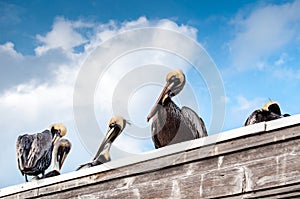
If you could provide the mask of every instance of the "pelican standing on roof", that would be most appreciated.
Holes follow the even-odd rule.
[[[97,152],[92,162],[87,163],[80,166],[77,170],[84,169],[82,168],[87,168],[102,164],[110,161],[111,160],[109,151],[111,146],[114,141],[121,133],[125,127],[128,122],[121,116],[116,116],[112,117],[109,123],[109,126],[105,136],[101,143]]]
[[[52,163],[53,167],[52,171],[51,171],[46,174],[45,173],[45,178],[55,176],[60,175],[60,171],[64,162],[70,151],[72,146],[71,142],[67,139],[59,139],[55,144],[53,149],[52,158]]]
[[[21,172],[25,177],[26,182],[28,182],[27,175],[37,176],[42,173],[42,178],[44,178],[45,170],[50,166],[52,157],[53,146],[60,138],[66,134],[66,127],[62,124],[55,124],[50,127],[50,130],[46,130],[40,133],[34,134],[25,134],[18,137],[16,144],[16,151],[18,167]]]
[[[278,102],[272,101],[270,101],[266,103],[263,108],[255,110],[255,111],[251,113],[251,114],[246,120],[244,124],[244,126],[245,126],[261,122],[266,121],[268,121],[278,119],[284,117],[290,116],[291,115],[287,114],[282,115],[281,112],[280,107]]]
[[[185,84],[185,76],[181,69],[176,69],[167,74],[166,79],[167,82],[156,102],[150,113],[147,118],[148,122],[152,117],[153,119],[151,127],[152,135],[152,139],[156,148],[164,147],[164,146],[207,136],[207,132],[203,120],[191,109],[185,106],[180,109],[172,100],[171,98],[179,93],[183,88]]]

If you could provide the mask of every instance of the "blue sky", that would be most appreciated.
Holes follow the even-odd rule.
[[[75,170],[79,164],[90,161],[102,136],[89,138],[95,147],[88,148],[74,119],[73,104],[73,93],[77,75],[83,64],[99,45],[124,31],[144,27],[158,27],[173,30],[194,40],[201,44],[215,64],[221,76],[226,96],[220,96],[226,107],[226,114],[222,131],[242,126],[248,115],[255,109],[262,107],[264,103],[270,99],[278,101],[284,113],[296,114],[300,113],[300,107],[296,105],[300,98],[298,92],[300,85],[300,12],[300,1],[171,1],[71,1],[6,1],[0,0],[0,66],[1,70],[0,87],[0,117],[1,135],[4,139],[0,156],[0,187],[23,183],[23,178],[17,168],[15,157],[15,143],[17,136],[26,132],[31,133],[41,131],[54,122],[64,122],[68,129],[68,138],[73,142],[73,148],[63,168],[63,173]],[[209,128],[212,116],[210,93],[205,82],[205,78],[195,74],[190,66],[175,57],[171,57],[166,53],[145,51],[140,54],[136,52],[119,60],[99,83],[95,92],[95,99],[99,100],[95,107],[96,117],[100,127],[103,132],[111,115],[110,105],[112,93],[125,70],[117,68],[126,65],[130,65],[153,64],[165,64],[171,67],[183,67],[192,89],[196,90],[199,113]],[[157,96],[165,77],[165,73],[161,73],[161,81],[153,88],[145,87],[143,94],[136,92],[130,98],[133,103],[128,104],[130,120],[141,128],[148,126],[143,117],[147,113]],[[154,149],[148,136],[140,140],[124,135],[117,139],[115,144],[129,153],[120,153],[116,148],[111,156],[115,159]],[[186,99],[177,99],[182,105],[191,106]],[[184,46],[180,40],[174,40],[174,45],[178,47]],[[120,41],[120,47],[127,47],[126,41]],[[146,104],[144,109],[140,108],[142,101]],[[135,60],[137,56],[145,59]],[[213,134],[218,132],[208,132]]]

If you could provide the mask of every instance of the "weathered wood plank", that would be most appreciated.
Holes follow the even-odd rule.
[[[224,196],[219,198],[225,198],[236,199],[245,198],[249,199],[256,198],[271,198],[269,199],[278,198],[300,198],[300,183],[295,183],[297,184],[292,184],[276,187],[269,189],[256,190],[256,191],[239,194],[228,196]]]
[[[290,126],[285,125],[278,127],[278,123],[271,126],[268,131],[249,134],[245,133],[240,137],[233,136],[214,143],[210,140],[210,145],[194,145],[202,140],[170,146],[172,152],[165,152],[163,148],[153,153],[162,152],[163,156],[149,155],[156,158],[141,158],[135,163],[118,167],[106,168],[114,163],[92,168],[87,172],[81,171],[68,174],[67,178],[60,176],[39,181],[36,185],[28,183],[32,188],[17,191],[11,195],[5,195],[9,198],[22,198],[39,196],[45,198],[85,198],[89,197],[112,198],[185,198],[244,197],[244,198],[273,196],[281,193],[292,196],[299,193],[291,190],[289,186],[293,186],[300,182],[300,130],[300,126],[293,121]],[[177,146],[181,147],[180,151],[173,150]],[[91,170],[90,174],[84,175],[78,173],[88,173]],[[291,193],[285,192],[290,189]],[[71,177],[73,173],[75,177]]]
[[[120,168],[108,173],[108,175],[97,175],[92,177],[88,176],[86,180],[83,180],[80,184],[76,184],[77,187],[85,182],[89,184],[91,181],[97,182],[107,180],[114,178],[146,172],[156,171],[157,170],[174,165],[185,163],[190,161],[201,160],[202,158],[206,158],[233,152],[236,151],[241,151],[241,150],[266,144],[267,143],[275,143],[284,140],[288,139],[291,135],[296,136],[300,136],[300,127],[294,127],[287,132],[284,138],[280,139],[280,137],[274,140],[274,135],[271,133],[267,133],[263,135],[251,136],[246,138],[245,137],[246,141],[242,140],[235,140],[228,143],[221,143],[215,146],[209,146],[193,150],[178,154],[174,154],[169,156],[159,158],[149,161],[147,161],[129,166],[128,167]],[[206,154],[208,149],[210,154]],[[259,140],[257,142],[257,136],[259,136],[258,138]],[[281,133],[280,131],[276,133]],[[247,145],[244,143],[247,142]]]
[[[291,140],[288,142],[279,142],[273,147],[266,145],[259,150],[254,148],[237,153],[241,159],[238,159],[232,154],[210,158],[203,161],[193,162],[189,164],[180,164],[156,170],[155,172],[145,173],[124,178],[117,178],[110,180],[84,186],[70,191],[63,191],[60,196],[67,197],[89,196],[109,197],[122,197],[133,194],[140,194],[145,198],[152,197],[167,198],[176,195],[183,197],[202,197],[206,198],[211,197],[218,197],[237,194],[261,189],[270,188],[290,183],[291,184],[300,179],[300,174],[296,166],[300,164],[299,151],[300,149],[294,146],[300,144],[299,140]],[[276,156],[268,157],[272,148],[279,154]],[[291,163],[297,165],[287,168],[284,165]],[[260,156],[256,156],[257,152],[260,152]],[[224,159],[222,165],[220,159]],[[49,195],[50,198],[57,197]]]
[[[211,171],[208,173],[204,174],[202,181],[201,191],[200,196],[202,198],[214,197],[230,195],[238,193],[241,193],[243,190],[243,181],[244,173],[242,168],[241,168],[235,167],[237,168],[232,168],[219,170],[215,170]]]
[[[57,186],[53,186],[55,187],[55,190],[51,190],[51,186],[46,188],[45,192],[49,192],[58,191],[62,189],[62,186],[61,188],[60,186],[58,190],[57,188],[58,188]],[[110,176],[111,172],[106,173],[108,174],[100,174],[92,177],[95,179],[107,176]],[[209,163],[208,165],[211,165],[216,168],[219,163],[220,165],[220,161],[218,159],[218,163],[216,160],[214,164]],[[213,169],[211,168],[207,168],[207,166],[203,166],[199,168],[203,168],[202,172],[203,171],[210,169]],[[85,181],[87,182],[91,183],[90,182],[91,179],[90,178]],[[43,188],[41,188],[40,193],[41,195],[43,192]],[[162,165],[158,165],[158,168],[163,168]],[[176,175],[178,174],[170,173],[171,177],[172,175]],[[79,182],[78,184],[78,180],[76,186],[79,185],[81,184]],[[268,150],[263,150],[266,151],[270,151]],[[136,167],[132,168],[135,169],[136,169]],[[114,172],[118,172],[120,171],[116,171]],[[225,160],[227,159],[226,157]],[[117,177],[119,176],[114,176]],[[65,188],[64,185],[63,187]],[[160,160],[159,162],[161,162]],[[143,169],[143,166],[142,167]]]
[[[38,184],[30,182],[1,189],[0,190],[0,197],[5,196],[16,193],[23,192],[38,187],[48,186],[49,185],[71,180],[74,179],[99,173],[99,172],[108,170],[112,167],[114,169],[149,160],[182,152],[188,150],[199,148],[201,146],[205,146],[213,144],[217,142],[221,142],[225,140],[229,140],[235,138],[248,135],[249,134],[255,134],[261,132],[265,130],[265,123],[256,124],[232,130],[215,135],[209,136],[204,138],[169,146],[162,149],[159,149],[144,153],[140,155],[114,161],[108,163],[104,166],[100,166],[88,169],[83,172],[79,171],[75,173],[64,174],[63,178],[59,177],[54,178],[50,180],[40,180]],[[300,115],[292,116],[293,117],[300,117]]]

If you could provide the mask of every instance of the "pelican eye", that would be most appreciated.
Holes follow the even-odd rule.
[[[172,78],[169,79],[170,82],[174,82],[175,84],[176,80],[178,81],[178,78],[175,77],[177,76],[174,75],[170,77]]]
[[[180,78],[176,77],[177,76],[172,76],[170,80],[171,83],[174,83],[174,85],[180,85],[181,83]]]
[[[116,126],[116,123],[114,122],[110,124],[109,127],[112,128]]]

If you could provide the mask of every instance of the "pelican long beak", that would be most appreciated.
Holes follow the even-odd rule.
[[[58,160],[59,164],[59,169],[61,169],[64,162],[67,156],[67,153],[64,151],[60,159]]]
[[[93,160],[94,160],[98,159],[101,153],[105,148],[105,146],[109,143],[113,142],[114,139],[121,133],[121,129],[120,129],[116,127],[112,127],[114,128],[109,128],[106,133],[104,138]]]
[[[150,119],[154,116],[157,111],[159,105],[163,105],[164,102],[167,97],[169,97],[170,91],[171,93],[171,88],[173,87],[174,83],[170,83],[168,81],[166,85],[165,85],[158,98],[151,110],[148,116],[147,117],[147,121],[148,123]]]
[[[53,139],[52,138],[52,143],[55,143],[61,138],[60,133],[60,132],[56,133],[55,132]]]

